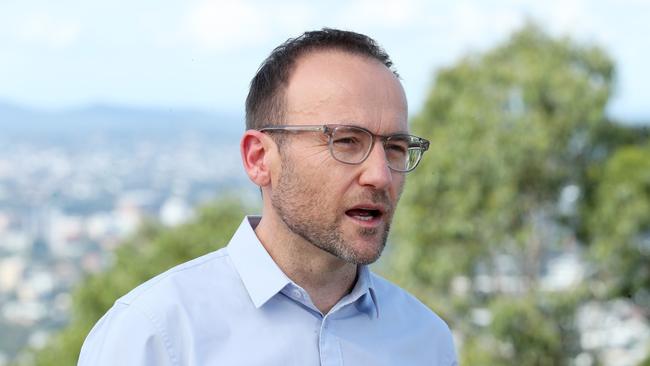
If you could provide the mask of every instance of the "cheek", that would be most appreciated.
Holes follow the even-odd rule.
[[[271,181],[271,187],[278,187],[280,181],[282,176],[284,167],[279,164],[278,164],[272,168],[271,171],[270,177]]]
[[[404,174],[395,173],[393,177],[393,185],[392,183],[393,190],[393,194],[395,198],[396,201],[399,200],[405,184],[405,178]]]

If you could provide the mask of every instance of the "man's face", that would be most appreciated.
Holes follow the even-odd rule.
[[[368,158],[360,165],[349,165],[336,161],[329,152],[327,135],[317,132],[307,132],[287,136],[281,149],[281,169],[272,176],[271,204],[279,216],[291,231],[320,248],[350,263],[368,264],[378,259],[385,244],[393,214],[404,182],[404,174],[392,171],[387,167],[383,145],[377,140]],[[392,72],[378,61],[337,51],[317,51],[299,59],[290,79],[286,94],[285,124],[298,125],[346,124],[363,127],[377,134],[385,135],[407,131],[407,106],[402,86]]]

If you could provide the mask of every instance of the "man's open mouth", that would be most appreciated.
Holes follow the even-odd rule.
[[[358,220],[365,221],[370,221],[383,215],[382,211],[378,209],[364,208],[356,208],[345,211],[345,213],[349,216]]]

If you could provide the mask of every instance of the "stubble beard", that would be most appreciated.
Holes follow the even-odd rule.
[[[330,198],[323,191],[308,185],[296,174],[293,163],[286,158],[286,154],[282,154],[282,172],[271,196],[272,205],[285,225],[294,233],[313,245],[349,263],[363,265],[374,263],[380,256],[385,246],[390,228],[391,215],[386,211],[384,228],[357,228],[357,234],[362,238],[378,240],[371,252],[363,252],[354,247],[344,236],[342,225],[343,213],[337,212],[324,212],[326,205],[323,200]],[[363,197],[377,203],[381,202],[390,206],[386,192],[374,190]]]

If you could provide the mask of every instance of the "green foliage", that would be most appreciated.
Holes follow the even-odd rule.
[[[465,338],[463,343],[460,363],[470,365],[515,365],[534,366],[551,365],[555,366],[571,364],[566,356],[579,353],[579,336],[573,320],[573,309],[584,299],[586,292],[580,289],[569,295],[541,293],[530,293],[525,296],[502,296],[491,299],[484,305],[491,316],[490,324],[481,326],[474,325],[460,324],[465,334],[473,334],[473,336]]]
[[[78,286],[73,295],[73,307],[71,323],[61,332],[51,339],[43,349],[31,352],[25,355],[19,364],[40,366],[76,364],[79,352],[84,339],[97,320],[111,307],[115,300],[146,280],[176,265],[220,248],[227,243],[241,221],[245,210],[239,201],[224,199],[202,209],[194,220],[176,228],[168,229],[154,223],[146,223],[134,237],[130,239],[116,250],[113,264],[108,270],[88,277]]]
[[[489,327],[489,332],[493,337],[490,348],[491,352],[484,350],[483,352],[492,354],[491,358],[498,364],[537,365],[562,365],[561,340],[560,331],[557,325],[550,316],[537,306],[537,302],[533,298],[505,299],[501,298],[494,301],[490,304],[490,310],[493,315],[492,321]],[[473,360],[470,351],[464,354],[471,358],[462,363],[471,365],[484,364],[484,360],[477,359]]]
[[[431,148],[416,171],[409,176],[395,226],[393,255],[389,264],[391,277],[408,288],[442,315],[462,338],[461,358],[464,364],[478,365],[501,364],[536,365],[564,365],[579,352],[573,325],[574,307],[590,293],[580,290],[580,296],[561,294],[549,305],[547,294],[541,292],[539,278],[544,255],[574,240],[581,222],[581,217],[565,218],[558,205],[563,187],[574,185],[584,192],[589,170],[593,163],[605,159],[597,156],[598,148],[608,154],[620,143],[608,139],[607,131],[617,131],[618,141],[629,141],[630,134],[606,122],[605,107],[611,93],[614,73],[613,63],[601,48],[549,36],[535,24],[528,24],[503,44],[483,54],[469,56],[438,74],[423,111],[412,120],[413,131],[431,140]],[[479,268],[482,274],[493,277],[500,270],[496,257],[504,255],[512,257],[523,282],[520,290],[512,291],[498,284],[488,292],[478,290],[474,279]],[[473,309],[485,309],[493,316],[489,325],[479,326],[468,315]],[[460,290],[454,285],[459,278],[470,282],[469,289]],[[630,211],[647,208],[647,201]],[[605,212],[602,217],[611,219],[613,212]],[[628,232],[638,232],[638,224]]]
[[[645,307],[650,307],[650,303],[647,299],[650,283],[650,140],[643,146],[636,145],[619,149],[604,165],[602,169],[594,170],[594,180],[598,182],[596,190],[596,202],[589,218],[593,243],[592,252],[600,265],[600,276],[611,284],[612,295],[634,298],[636,294],[639,299],[646,298]]]
[[[645,359],[641,362],[639,366],[650,366],[650,352]]]
[[[603,121],[604,108],[611,91],[613,67],[608,57],[598,48],[577,45],[568,40],[557,40],[545,35],[536,25],[529,25],[512,36],[507,43],[485,54],[467,57],[454,66],[440,72],[423,111],[413,120],[413,130],[431,140],[431,148],[421,165],[409,178],[397,224],[401,237],[408,238],[413,247],[401,248],[400,265],[409,269],[418,280],[439,287],[447,285],[453,276],[471,271],[475,261],[491,249],[513,239],[522,247],[536,240],[531,229],[531,218],[559,196],[559,191],[566,182],[579,181],[583,173],[579,162],[595,127]]]
[[[603,195],[596,193],[603,175],[603,171],[606,161],[620,148],[624,148],[636,146],[642,146],[646,144],[650,141],[650,124],[643,126],[633,126],[620,124],[611,122],[606,123],[599,124],[595,130],[592,143],[588,147],[589,151],[586,155],[586,160],[587,172],[582,183],[583,190],[580,215],[583,219],[576,223],[577,234],[581,241],[591,243],[593,240],[592,236],[593,234],[594,222],[591,218]]]

